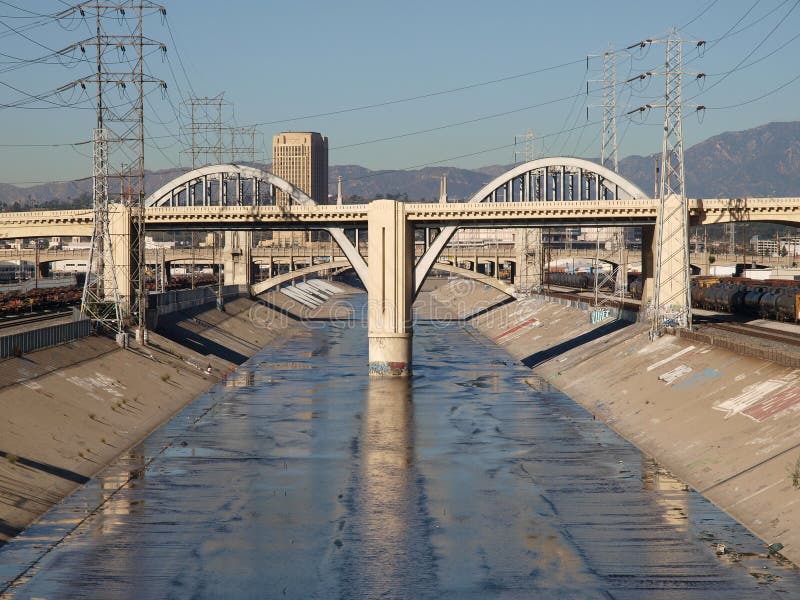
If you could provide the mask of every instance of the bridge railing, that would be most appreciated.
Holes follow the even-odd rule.
[[[48,326],[37,329],[7,335],[0,337],[0,358],[6,358],[14,356],[18,356],[41,349],[59,345],[91,335],[91,321],[85,319],[67,323]]]

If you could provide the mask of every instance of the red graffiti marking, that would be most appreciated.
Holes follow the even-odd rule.
[[[521,329],[522,328],[535,323],[539,322],[537,318],[532,317],[508,330],[493,338],[496,342],[502,338]]]
[[[793,407],[800,402],[800,389],[796,387],[792,387],[779,393],[772,397],[758,402],[743,411],[743,414],[759,422]]]

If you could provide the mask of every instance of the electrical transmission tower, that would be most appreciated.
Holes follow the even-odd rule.
[[[529,162],[535,159],[535,145],[534,147],[535,135],[531,129],[528,129],[525,134],[519,136],[515,136],[514,153],[514,163],[523,162]],[[523,147],[522,151],[517,150],[518,141],[520,138],[523,142]],[[522,157],[522,161],[519,160],[520,156]]]
[[[107,130],[96,128],[93,134],[93,231],[86,278],[84,284],[81,306],[81,312],[87,317],[118,334],[122,332],[123,319],[116,273],[114,254],[114,245],[110,232],[110,224],[108,207]]]
[[[223,124],[223,106],[230,105],[224,98],[224,92],[212,97],[190,97],[185,103],[189,110],[191,121],[189,135],[191,146],[188,151],[191,155],[192,169],[209,164],[219,164],[223,162],[225,144],[224,142],[225,128]]]
[[[245,127],[232,127],[228,128],[230,135],[230,145],[229,150],[230,158],[230,162],[234,163],[241,162],[247,162],[254,163],[257,157],[256,146],[256,141],[257,129],[253,126]]]
[[[515,280],[515,289],[521,293],[528,293],[541,286],[547,263],[541,228],[525,227],[516,230],[517,274]],[[535,160],[535,135],[532,129],[528,129],[525,134],[515,137],[515,143],[514,162],[529,162]],[[523,147],[522,151],[515,150],[520,138],[523,142]],[[524,187],[519,196],[530,202],[531,198],[524,198]]]
[[[602,73],[602,80],[587,80],[587,96],[589,92],[589,84],[593,82],[602,83],[602,124],[601,147],[601,164],[611,169],[615,172],[619,172],[617,137],[617,96],[616,92],[617,84],[617,56],[627,53],[622,51],[616,51],[610,46],[603,54],[587,56],[587,69],[589,58],[598,57],[603,58]],[[589,109],[587,105],[587,122]]]
[[[599,308],[611,301],[617,302],[621,306],[627,284],[627,266],[624,258],[625,246],[624,228],[617,227],[613,228],[594,228],[595,239],[594,278],[594,305]],[[619,172],[617,133],[617,85],[621,82],[617,81],[617,58],[621,55],[627,55],[627,51],[615,51],[611,45],[601,54],[587,56],[587,70],[589,58],[602,58],[602,80],[587,80],[587,97],[590,92],[590,83],[601,83],[602,101],[601,105],[602,117],[600,163],[615,172]],[[601,231],[605,232],[604,238],[612,243],[612,249],[616,246],[617,254],[614,260],[616,265],[608,275],[600,270]],[[604,291],[608,286],[611,282],[615,293],[609,294]],[[587,122],[589,119],[589,106],[587,106]]]
[[[686,199],[682,123],[682,79],[687,73],[682,70],[683,44],[688,43],[679,37],[676,29],[666,38],[645,43],[665,43],[665,69],[663,73],[651,73],[665,76],[665,103],[661,105],[649,105],[630,112],[642,111],[655,106],[665,108],[659,191],[660,208],[656,225],[656,250],[651,338],[658,337],[665,326],[691,328],[692,320],[690,278],[688,213]],[[698,41],[693,43],[699,49],[706,42]],[[694,73],[698,79],[704,77],[704,73]]]
[[[95,0],[76,4],[59,14],[60,18],[93,17],[96,35],[70,45],[60,51],[62,55],[80,55],[92,66],[92,74],[72,81],[60,89],[96,87],[97,118],[94,137],[93,200],[95,223],[91,252],[96,260],[90,262],[82,302],[83,314],[107,324],[120,332],[124,313],[129,313],[139,333],[143,335],[145,326],[144,263],[144,86],[154,84],[166,89],[166,83],[145,73],[144,48],[155,47],[166,53],[165,44],[143,36],[145,11],[166,15],[166,9],[161,5],[139,0]],[[115,257],[124,253],[114,251],[115,240],[109,231],[109,208],[111,204],[125,205],[131,214],[130,254],[115,264]],[[108,303],[113,301],[120,309],[115,309],[113,319],[108,316]],[[113,101],[108,101],[110,87],[118,92]],[[87,48],[94,49],[94,56],[87,56]],[[120,282],[117,274],[125,273],[124,282]],[[129,86],[135,90],[133,97],[128,93]]]

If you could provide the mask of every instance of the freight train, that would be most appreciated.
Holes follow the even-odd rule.
[[[164,286],[164,291],[176,290],[190,288],[192,285],[192,279],[190,275],[172,276]],[[206,273],[207,274],[196,274],[194,278],[194,286],[199,287],[213,285],[218,282],[218,276]],[[145,283],[145,289],[149,292],[161,292],[161,285],[156,283],[153,278],[147,277]]]
[[[589,289],[594,289],[595,283],[595,277],[594,273],[573,273],[552,271],[545,274],[545,282],[553,285],[584,290]],[[598,284],[600,289],[613,291],[615,286],[614,280],[604,273],[599,273],[598,278]]]
[[[62,287],[58,288],[32,290],[25,294],[14,292],[0,294],[0,316],[45,310],[60,309],[80,303],[82,291],[80,287]]]
[[[10,315],[48,310],[56,310],[80,304],[82,295],[82,285],[74,286],[31,290],[25,293],[16,292],[0,293],[0,317]],[[191,276],[179,276],[171,279],[169,283],[165,286],[165,290],[185,289],[192,286]],[[195,276],[194,286],[199,287],[217,284],[217,277],[209,274]],[[148,292],[156,291],[155,281],[149,280],[145,282],[145,287]]]
[[[697,277],[692,280],[691,294],[692,306],[696,308],[729,313],[746,314],[754,317],[784,321],[800,322],[800,281],[772,280],[761,281],[735,277],[719,278]],[[640,298],[642,293],[642,279],[636,279],[628,286],[631,296]]]

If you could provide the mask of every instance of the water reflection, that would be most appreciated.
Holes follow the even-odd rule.
[[[144,479],[146,473],[144,452],[141,445],[136,447],[119,459],[121,469],[117,470],[112,468],[102,472],[98,478],[102,495],[102,502],[103,510],[98,512],[96,532],[103,535],[112,535],[126,522],[121,517],[133,514],[135,510],[139,509],[141,504],[140,500],[133,500],[129,494],[119,493],[124,486],[135,487],[136,481]]]
[[[642,479],[644,489],[656,492],[653,497],[658,506],[662,508],[664,521],[685,532],[690,527],[689,512],[689,504],[690,498],[688,486],[678,479],[651,457],[642,454]]]
[[[254,385],[254,372],[251,370],[242,368],[231,373],[225,380],[225,387],[232,388],[250,387]]]
[[[357,450],[358,464],[350,502],[350,525],[345,529],[341,590],[345,597],[361,598],[366,597],[418,598],[431,595],[435,584],[434,562],[428,534],[430,519],[425,510],[423,479],[416,467],[414,440],[414,411],[410,381],[406,378],[369,378],[359,446]]]

